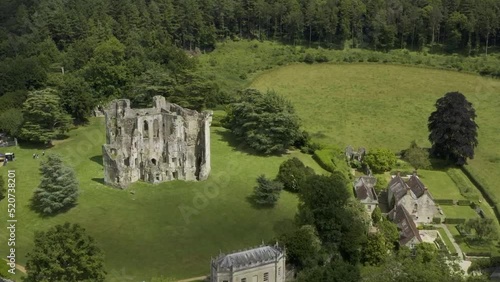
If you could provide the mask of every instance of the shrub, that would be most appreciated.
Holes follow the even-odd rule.
[[[364,161],[373,171],[377,172],[381,172],[390,171],[397,161],[396,155],[388,149],[373,149],[368,152],[365,157]]]
[[[454,205],[454,200],[450,199],[435,199],[434,202],[441,205]]]
[[[294,157],[285,161],[280,165],[278,174],[276,180],[280,181],[283,185],[284,189],[291,192],[299,192],[301,187],[308,176],[313,175],[314,173],[313,169],[304,165],[298,158]]]
[[[243,80],[247,79],[247,74],[245,73],[242,74],[238,77]]]
[[[439,217],[433,217],[432,223],[433,222],[435,224],[440,224],[442,223],[442,219]]]
[[[313,64],[315,60],[314,56],[312,54],[308,53],[304,56],[304,57],[303,61],[308,64]]]
[[[469,200],[458,200],[457,203],[459,206],[469,206],[471,205],[471,201]]]
[[[447,224],[462,224],[466,222],[466,219],[464,218],[445,218],[445,221],[443,221]]]
[[[315,58],[316,62],[321,63],[328,62],[329,60],[327,56],[323,54],[317,54]]]

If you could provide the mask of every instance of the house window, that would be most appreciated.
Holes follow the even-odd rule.
[[[246,282],[247,281],[246,278],[242,278],[241,281],[242,282]]]
[[[267,271],[265,274],[264,272],[263,279],[264,282],[269,281],[269,274]]]

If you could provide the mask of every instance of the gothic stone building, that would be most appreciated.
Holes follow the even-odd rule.
[[[130,101],[125,99],[115,100],[109,104],[105,110],[106,130],[106,143],[103,148],[104,180],[106,184],[125,189],[130,183],[140,180],[155,183],[173,180],[205,180],[210,172],[210,125],[212,118],[212,112],[205,112],[199,113],[193,110],[185,109],[175,104],[169,103],[161,96],[155,96],[153,99],[154,103],[153,108],[135,109],[130,108]]]
[[[277,245],[271,246],[262,246],[248,250],[240,251],[226,255],[222,254],[216,258],[211,260],[211,275],[210,282],[285,282],[285,263],[286,251]]]

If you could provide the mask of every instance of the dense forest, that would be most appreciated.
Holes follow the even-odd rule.
[[[398,49],[422,50],[429,47],[434,51],[472,56],[486,54],[497,45],[500,1],[494,0],[184,0],[90,0],[86,1],[68,0],[0,0],[0,96],[0,103],[6,110],[0,116],[0,129],[18,136],[21,132],[20,127],[23,122],[23,104],[31,90],[51,88],[49,92],[56,93],[57,99],[51,101],[70,115],[76,123],[83,122],[95,106],[115,97],[129,97],[136,106],[145,106],[153,95],[162,95],[183,106],[200,109],[228,102],[228,93],[224,93],[214,81],[197,69],[196,53],[213,50],[217,41],[243,39],[276,40],[287,44],[328,48],[363,48],[382,51]],[[32,106],[37,104],[35,97]]]

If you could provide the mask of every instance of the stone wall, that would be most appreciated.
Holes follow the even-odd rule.
[[[153,108],[142,109],[131,109],[129,100],[124,99],[112,101],[105,109],[106,129],[106,143],[103,147],[104,183],[120,188],[126,188],[130,183],[140,180],[155,183],[173,180],[205,180],[210,172],[210,125],[212,118],[212,112],[205,112],[199,113],[193,110],[185,109],[175,104],[169,103],[161,96],[155,96]]]

